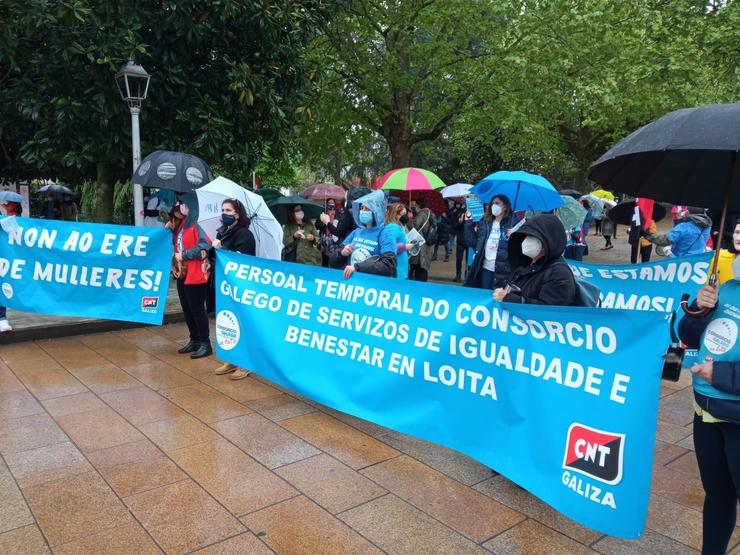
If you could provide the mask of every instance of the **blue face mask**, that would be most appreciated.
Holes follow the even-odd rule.
[[[230,215],[222,214],[221,220],[223,224],[227,227],[228,227],[235,223],[236,222],[236,218],[234,215]]]
[[[363,225],[367,225],[372,223],[373,221],[373,216],[372,212],[368,211],[360,211],[359,216],[360,221]]]

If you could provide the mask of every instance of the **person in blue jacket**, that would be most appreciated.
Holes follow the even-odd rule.
[[[709,238],[712,222],[704,209],[693,207],[679,214],[679,222],[667,233],[663,235],[657,235],[648,231],[643,233],[645,239],[654,244],[661,247],[671,246],[670,257],[681,257],[705,252],[705,248]]]
[[[408,211],[405,205],[401,202],[388,205],[385,219],[386,229],[390,230],[394,237],[397,247],[396,253],[397,259],[397,272],[396,277],[399,279],[408,279],[409,267],[409,258],[408,251],[414,247],[413,243],[409,242],[406,232],[406,227],[409,221]]]
[[[352,211],[354,219],[358,227],[347,236],[343,242],[341,254],[349,259],[349,263],[344,270],[344,278],[349,279],[354,272],[368,273],[390,277],[396,277],[397,271],[397,245],[392,231],[385,226],[386,199],[382,190],[376,190],[352,202]]]
[[[703,514],[703,544],[702,551],[704,555],[725,554],[735,528],[737,515],[737,504],[740,499],[740,340],[740,256],[736,256],[732,266],[733,278],[718,288],[716,284],[704,285],[699,291],[692,307],[709,311],[702,317],[684,316],[679,324],[679,335],[688,348],[699,348],[697,362],[691,369],[693,382],[695,413],[693,427],[695,450],[705,495]],[[736,224],[731,251],[740,252],[740,219]]]

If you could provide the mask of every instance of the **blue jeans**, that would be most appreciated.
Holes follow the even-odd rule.
[[[448,260],[450,256],[450,245],[449,241],[445,243],[444,242],[445,252],[445,259]],[[435,244],[432,257],[436,259],[440,244],[439,242]]]

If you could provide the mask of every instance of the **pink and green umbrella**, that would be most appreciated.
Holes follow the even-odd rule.
[[[417,168],[403,168],[389,171],[380,180],[382,190],[401,190],[406,191],[429,190],[439,189],[445,187],[445,183],[431,171]]]

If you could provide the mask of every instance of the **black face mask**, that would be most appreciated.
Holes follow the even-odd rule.
[[[408,223],[409,219],[407,214],[405,214],[399,218],[400,223],[404,225],[405,225]]]
[[[222,214],[221,218],[222,222],[227,228],[236,222],[236,217],[233,215]]]
[[[415,216],[416,216],[418,212],[417,208],[412,208],[411,211],[414,217]]]

